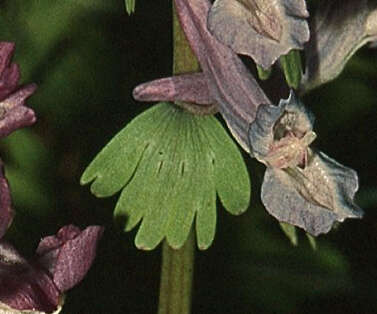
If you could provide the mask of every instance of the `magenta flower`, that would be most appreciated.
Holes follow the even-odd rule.
[[[40,241],[34,260],[28,261],[21,256],[13,246],[1,239],[12,222],[13,212],[11,205],[11,198],[8,183],[4,175],[3,165],[0,159],[0,313],[32,313],[46,313],[59,312],[63,302],[63,293],[81,281],[91,266],[95,257],[97,244],[103,233],[103,228],[98,226],[91,226],[82,231],[73,225],[66,226],[60,229],[56,236],[45,237]],[[14,43],[0,42],[0,138],[5,137],[15,130],[33,124],[36,119],[33,110],[25,106],[25,100],[36,90],[36,85],[18,86],[20,74],[18,66],[10,61],[14,50]]]
[[[14,49],[15,44],[8,42],[0,42],[0,137],[4,137],[6,136],[15,130],[32,124],[35,122],[36,118],[33,110],[24,105],[26,98],[33,94],[36,89],[36,85],[34,84],[18,87],[18,81],[20,77],[20,72],[17,64],[11,63],[11,59]]]
[[[33,124],[36,119],[33,110],[24,106],[25,100],[36,90],[36,85],[32,84],[21,87],[18,86],[18,81],[20,77],[20,73],[18,65],[11,62],[14,49],[14,44],[9,42],[0,42],[0,138],[5,137],[15,130]],[[2,162],[0,159],[0,240],[11,223],[13,216],[13,211],[11,207],[11,198],[8,183],[4,175],[4,171]]]
[[[63,301],[63,293],[70,289],[81,281],[91,266],[95,257],[98,242],[101,237],[103,232],[103,228],[99,226],[92,226],[88,227],[82,231],[71,224],[60,229],[56,235],[43,238],[38,246],[34,259],[30,261],[25,260],[10,244],[4,241],[0,241],[0,314],[2,310],[27,311],[31,310],[46,313],[51,313],[61,306]]]
[[[0,159],[0,239],[1,239],[10,225],[13,219],[13,215],[14,215],[11,205],[11,199],[9,187],[8,183],[4,175],[3,163]]]

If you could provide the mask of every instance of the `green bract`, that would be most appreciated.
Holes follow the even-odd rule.
[[[298,50],[292,50],[286,55],[284,55],[280,57],[280,63],[288,86],[292,88],[297,90],[300,84],[302,76],[302,67],[300,53]]]
[[[282,222],[279,223],[281,229],[288,238],[293,246],[297,246],[298,244],[298,239],[296,229],[296,227],[290,224]]]
[[[213,117],[195,116],[167,103],[159,103],[136,118],[111,140],[109,144],[101,151],[85,171],[80,181],[83,185],[94,180],[90,190],[99,198],[112,195],[123,189],[115,209],[116,218],[127,217],[124,230],[129,231],[141,221],[140,227],[135,240],[136,246],[141,249],[154,249],[165,237],[172,248],[181,248],[188,236],[195,216],[196,219],[196,231],[198,247],[202,249],[208,248],[214,239],[216,223],[216,191],[226,210],[233,214],[240,214],[248,208],[250,194],[250,184],[247,171],[239,150],[218,121]]]
[[[297,246],[298,244],[298,240],[297,231],[295,226],[287,223],[281,222],[279,224],[281,229],[288,238],[293,246]],[[308,233],[305,233],[306,236],[312,249],[315,250],[317,246],[316,243],[316,239]]]
[[[135,12],[135,8],[136,0],[125,0],[125,4],[127,13],[130,15]]]

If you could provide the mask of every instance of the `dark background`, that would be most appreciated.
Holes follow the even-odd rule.
[[[138,251],[133,244],[135,232],[125,233],[113,224],[112,212],[118,196],[97,200],[89,191],[89,186],[79,186],[79,179],[85,168],[104,145],[132,119],[152,105],[137,103],[131,97],[132,90],[138,83],[171,74],[171,0],[138,0],[135,15],[126,16],[123,0],[7,0],[0,3],[0,40],[16,42],[15,62],[20,63],[23,83],[37,82],[39,89],[27,102],[38,115],[38,122],[32,127],[18,131],[0,142],[0,151],[11,186],[17,216],[7,236],[27,256],[31,256],[42,235],[54,234],[63,224],[74,223],[81,227],[91,224],[100,224],[106,227],[95,264],[84,281],[68,293],[63,313],[77,314],[104,313],[156,313],[157,308],[160,262],[160,248],[150,252]],[[276,220],[267,214],[260,203],[259,191],[264,170],[262,166],[244,154],[249,169],[253,188],[251,206],[245,214],[235,217],[225,213],[219,203],[217,233],[214,244],[206,251],[196,253],[193,301],[193,313],[377,313],[377,213],[377,128],[375,120],[377,115],[377,50],[363,48],[354,56],[338,79],[306,95],[304,101],[317,116],[315,128],[318,135],[315,145],[340,162],[358,171],[361,185],[356,199],[366,213],[363,220],[348,220],[329,234],[318,238],[316,251],[312,250],[303,232],[299,231],[299,247],[293,247],[281,231]]]

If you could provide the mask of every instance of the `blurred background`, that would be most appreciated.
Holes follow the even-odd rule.
[[[6,165],[6,174],[10,182],[16,215],[15,220],[7,236],[25,256],[32,256],[41,236],[55,233],[62,225],[73,223],[81,227],[91,224],[100,224],[106,227],[96,261],[85,280],[68,293],[63,313],[78,314],[103,313],[156,313],[157,308],[160,266],[160,248],[150,252],[138,251],[133,244],[135,232],[125,233],[113,223],[112,212],[118,196],[99,200],[90,194],[88,186],[81,187],[78,180],[85,168],[105,144],[132,119],[152,105],[137,103],[131,97],[132,89],[141,82],[169,75],[172,67],[171,36],[171,0],[137,1],[136,13],[130,17],[125,13],[124,0],[2,0],[0,4],[0,40],[16,42],[15,62],[20,63],[23,83],[35,82],[40,87],[27,103],[38,115],[38,122],[33,126],[16,132],[0,142],[0,154]],[[262,208],[259,193],[265,168],[245,155],[253,187],[251,205],[246,214],[236,217],[226,214],[219,203],[217,232],[214,244],[206,252],[197,252],[196,257],[192,313],[269,313],[377,313],[377,123],[377,50],[363,48],[354,56],[338,79],[306,95],[304,101],[317,116],[315,128],[318,135],[315,145],[340,162],[357,170],[360,178],[360,189],[357,195],[358,204],[366,211],[363,220],[348,220],[329,234],[318,238],[316,250],[312,250],[303,232],[299,231],[299,246],[293,247],[280,229],[278,222]]]

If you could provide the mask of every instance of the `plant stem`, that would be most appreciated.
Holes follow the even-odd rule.
[[[158,314],[189,314],[191,310],[191,302],[194,262],[195,240],[195,235],[192,229],[188,238],[183,247],[177,250],[171,248],[166,241],[164,241],[162,251],[162,260],[159,303]],[[189,45],[179,24],[174,6],[173,9],[173,73],[175,74],[198,71],[199,67],[198,63]]]
[[[162,251],[162,266],[161,271],[160,294],[158,314],[189,314],[191,310],[191,301],[194,261],[194,248],[195,240],[194,233],[192,230],[188,239],[182,248],[178,250],[175,250],[170,247],[166,241],[164,241]]]
[[[176,14],[174,6],[174,1],[173,4],[173,74],[180,74],[190,72],[196,72],[200,70],[199,64],[195,56],[192,51],[181,27]]]

